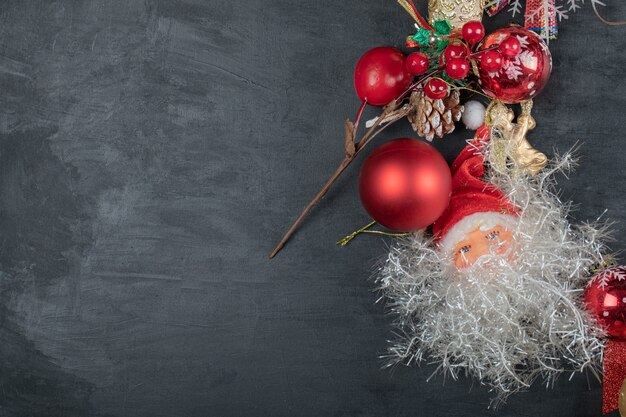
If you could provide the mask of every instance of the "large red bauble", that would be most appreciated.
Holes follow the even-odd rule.
[[[368,104],[376,106],[384,106],[402,94],[409,86],[412,80],[412,76],[408,72],[405,67],[405,56],[398,49],[391,47],[378,47],[369,50],[360,58],[356,66],[354,76],[354,83],[357,94],[362,101],[367,101]]]
[[[501,69],[495,72],[484,71],[481,67],[479,82],[485,93],[508,104],[518,103],[535,97],[545,86],[549,78],[552,67],[551,55],[546,44],[536,33],[517,26],[511,26],[497,30],[488,35],[478,47],[478,51],[499,46],[506,38],[515,37],[520,43],[520,52],[512,58],[503,56],[503,64]]]
[[[387,228],[403,231],[413,231],[425,228],[434,222],[448,206],[451,192],[451,174],[447,163],[438,151],[427,143],[414,139],[395,139],[377,148],[365,161],[359,177],[359,192],[363,206],[373,219]]]
[[[585,295],[585,300],[588,309],[596,318],[598,322],[606,331],[610,337],[626,340],[626,266],[615,266],[606,269],[594,276],[586,290]]]

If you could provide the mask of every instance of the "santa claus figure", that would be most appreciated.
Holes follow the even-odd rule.
[[[461,269],[474,265],[479,258],[489,254],[504,255],[506,259],[512,260],[514,248],[513,230],[517,228],[519,209],[512,204],[501,191],[483,180],[485,173],[484,155],[480,154],[480,149],[484,148],[489,138],[489,129],[485,125],[479,129],[473,142],[468,145],[451,166],[453,192],[449,206],[440,218],[434,223],[432,228],[436,243],[440,250],[452,254],[454,266]]]
[[[501,401],[512,393],[526,389],[538,378],[549,382],[561,373],[600,368],[603,342],[583,303],[583,291],[595,266],[604,262],[604,228],[590,224],[571,224],[568,218],[568,205],[559,200],[554,190],[553,174],[572,165],[571,155],[559,159],[535,176],[523,175],[514,169],[494,169],[495,159],[513,155],[516,149],[494,148],[491,129],[483,126],[452,165],[453,191],[449,207],[432,226],[432,233],[416,233],[401,241],[392,248],[387,261],[381,269],[378,281],[390,308],[395,314],[398,333],[402,335],[389,349],[389,363],[411,363],[426,359],[438,363],[441,371],[454,377],[460,374],[470,374],[495,391],[494,400]]]

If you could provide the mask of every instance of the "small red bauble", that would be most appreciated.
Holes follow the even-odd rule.
[[[594,316],[610,337],[626,340],[626,266],[616,266],[608,268],[594,276],[586,290],[585,295],[585,301],[589,312]]]
[[[425,95],[434,100],[438,99],[442,99],[447,96],[449,91],[449,87],[447,83],[439,78],[430,78],[424,88]]]
[[[479,65],[481,70],[488,73],[493,73],[498,71],[502,68],[503,64],[503,57],[498,51],[494,50],[490,50],[485,52],[478,55],[479,59]]]
[[[494,47],[499,47],[507,38],[514,38],[520,43],[520,52],[513,58],[503,56],[502,68],[497,71],[488,71],[481,66],[479,83],[485,93],[494,98],[508,104],[518,103],[535,97],[545,86],[550,76],[552,65],[551,56],[546,44],[535,32],[516,26],[511,26],[497,30],[486,36],[478,47],[478,52]],[[479,55],[482,62],[482,56],[490,52]]]
[[[459,80],[464,78],[468,75],[470,68],[469,61],[465,58],[453,58],[446,62],[445,68],[446,72],[451,78]]]
[[[419,52],[414,52],[409,54],[405,61],[406,69],[410,74],[417,75],[421,75],[425,73],[428,69],[429,65],[429,60],[427,56],[423,53]]]
[[[388,142],[377,148],[364,162],[359,178],[359,192],[363,206],[373,219],[387,228],[402,231],[413,231],[422,229],[430,225],[441,215],[448,205],[451,191],[451,174],[447,163],[436,149],[424,142],[414,139],[397,139]]]
[[[485,34],[485,29],[483,25],[480,21],[471,21],[464,24],[462,28],[462,35],[463,39],[471,45],[477,44],[479,42],[484,38]]]
[[[498,47],[498,51],[505,57],[511,59],[515,58],[521,51],[521,46],[520,42],[517,38],[513,36],[509,36],[509,37],[503,40]]]
[[[412,80],[412,76],[407,71],[405,67],[405,58],[401,51],[395,48],[389,47],[378,47],[369,50],[360,58],[356,66],[354,76],[354,83],[357,94],[362,101],[367,101],[368,104],[376,106],[384,106],[402,94],[409,86]]]
[[[461,43],[452,43],[445,47],[442,56],[444,64],[445,63],[454,58],[458,58],[467,57],[468,53],[467,47]]]

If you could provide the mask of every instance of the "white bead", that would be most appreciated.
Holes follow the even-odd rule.
[[[477,130],[484,122],[485,110],[486,112],[485,106],[481,103],[475,100],[471,100],[463,104],[464,110],[462,116],[462,121],[467,129],[473,130]]]

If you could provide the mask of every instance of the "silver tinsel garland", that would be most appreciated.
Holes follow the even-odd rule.
[[[557,158],[535,178],[520,174],[512,165],[500,170],[493,169],[494,139],[484,151],[488,169],[486,180],[502,190],[516,206],[521,208],[519,223],[513,232],[517,247],[513,261],[506,261],[507,256],[486,255],[470,268],[458,270],[454,267],[451,255],[438,251],[431,237],[424,233],[416,233],[400,240],[393,246],[377,278],[382,297],[395,317],[398,337],[389,347],[387,357],[389,365],[397,363],[413,364],[425,360],[439,364],[438,370],[455,378],[461,374],[476,377],[495,392],[494,403],[504,401],[510,394],[527,389],[537,379],[549,385],[562,373],[589,370],[596,374],[601,364],[603,344],[601,331],[597,329],[582,305],[583,291],[595,267],[605,262],[607,227],[596,223],[570,224],[567,217],[571,206],[562,202],[556,192],[554,174],[572,169],[574,161],[570,153]]]

